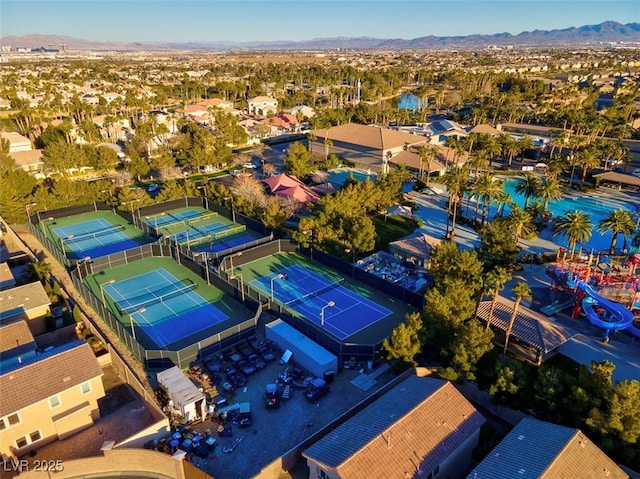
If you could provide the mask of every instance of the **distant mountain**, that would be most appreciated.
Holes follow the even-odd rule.
[[[241,42],[223,41],[171,43],[165,42],[143,43],[107,42],[97,42],[65,36],[32,34],[18,37],[8,36],[0,38],[0,45],[31,48],[46,47],[62,49],[63,44],[69,50],[112,50],[129,51],[152,50],[310,50],[357,49],[403,50],[410,49],[449,49],[453,48],[466,49],[482,48],[489,45],[538,46],[558,47],[563,46],[572,46],[610,42],[640,42],[640,23],[623,24],[612,21],[607,21],[600,24],[552,30],[536,30],[513,35],[509,33],[498,33],[490,35],[444,36],[427,36],[411,39],[382,39],[366,37],[351,38],[347,37],[319,38],[302,41]]]

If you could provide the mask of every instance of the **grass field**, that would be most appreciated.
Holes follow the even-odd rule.
[[[416,223],[413,219],[395,215],[387,217],[386,222],[384,216],[379,216],[372,218],[377,233],[376,244],[376,250],[386,250],[389,243],[397,240],[412,233],[417,227]]]
[[[406,314],[415,310],[402,302],[349,277],[345,277],[336,271],[308,259],[296,253],[280,253],[245,264],[234,267],[233,274],[242,276],[244,284],[250,286],[251,281],[260,277],[275,275],[284,268],[295,265],[300,265],[334,282],[344,278],[342,286],[390,310],[392,314],[350,337],[348,341],[366,344],[375,344],[390,335],[391,331],[403,320]]]

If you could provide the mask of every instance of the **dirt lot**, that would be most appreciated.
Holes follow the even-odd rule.
[[[377,383],[368,391],[363,391],[349,382],[360,374],[357,369],[346,370],[338,374],[330,385],[330,393],[315,403],[311,403],[303,396],[304,390],[293,388],[291,398],[287,401],[282,401],[280,409],[267,409],[265,405],[265,384],[273,383],[286,368],[275,361],[262,370],[249,377],[246,387],[236,390],[233,395],[227,395],[230,404],[237,402],[250,402],[253,422],[250,427],[242,429],[232,424],[232,437],[218,437],[218,446],[206,460],[195,459],[196,465],[217,479],[227,479],[250,478],[257,474],[264,466],[294,447],[304,439],[321,428],[337,416],[350,408],[394,377],[387,372],[377,377]],[[217,424],[208,421],[194,427],[198,432],[217,431]],[[222,448],[231,446],[238,438],[244,438],[231,453],[224,453]],[[279,385],[281,392],[284,385]]]

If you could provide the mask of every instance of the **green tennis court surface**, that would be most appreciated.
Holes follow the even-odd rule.
[[[136,339],[148,349],[160,349],[179,344],[183,345],[194,342],[251,317],[252,313],[214,287],[209,285],[200,277],[186,268],[178,264],[171,258],[162,258],[154,257],[137,261],[92,275],[86,278],[85,283],[121,323],[136,335]]]
[[[42,230],[53,243],[71,259],[79,259],[87,257],[95,258],[133,248],[151,241],[151,239],[144,236],[143,232],[129,224],[124,218],[110,211],[99,210],[67,217],[43,220],[39,225]]]

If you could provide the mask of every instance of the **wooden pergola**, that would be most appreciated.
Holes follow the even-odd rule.
[[[640,178],[632,175],[609,171],[610,172],[606,172],[593,175],[596,180],[596,187],[603,181],[609,182],[613,183],[618,184],[620,190],[622,185],[631,186],[640,188]]]

